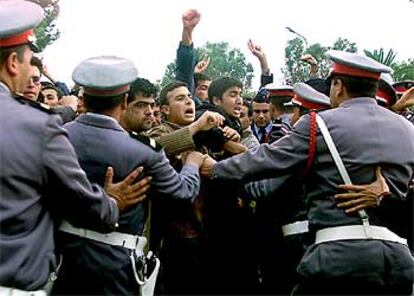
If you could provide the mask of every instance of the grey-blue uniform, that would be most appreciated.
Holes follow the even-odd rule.
[[[256,234],[258,243],[256,251],[260,274],[260,289],[260,293],[267,294],[280,294],[280,282],[284,282],[282,278],[284,271],[279,268],[275,268],[275,262],[280,261],[280,252],[276,250],[280,248],[283,238],[279,217],[275,213],[275,199],[260,199],[255,204],[255,209],[254,213],[255,225],[254,233]],[[266,133],[265,140],[260,143],[273,143],[285,135],[291,130],[290,117],[290,113],[283,113],[283,109],[288,109],[283,104],[290,101],[294,94],[292,86],[288,85],[282,85],[278,83],[267,83],[260,91],[258,96],[264,95],[270,102],[270,112],[275,109],[281,113],[276,119],[272,113],[272,117],[271,130]],[[287,194],[286,192],[278,191],[279,196],[282,194]],[[253,124],[251,129],[255,132]]]
[[[158,144],[151,138],[130,134],[123,129],[115,118],[105,115],[101,112],[92,112],[82,115],[72,122],[64,126],[68,131],[69,137],[79,157],[80,164],[90,179],[103,185],[105,172],[108,165],[113,166],[117,179],[125,177],[134,169],[139,166],[143,166],[146,175],[152,176],[151,190],[157,194],[157,198],[172,198],[192,201],[199,192],[200,182],[198,168],[190,164],[185,164],[180,173],[176,172],[169,162],[164,152]],[[65,239],[63,250],[64,261],[61,278],[57,280],[55,292],[59,293],[80,294],[92,294],[129,295],[138,293],[139,285],[136,280],[133,272],[131,258],[131,249],[121,246],[122,240],[117,244],[118,237],[130,236],[141,236],[148,213],[148,202],[146,201],[137,205],[127,212],[121,214],[117,233],[111,235],[114,243],[108,244],[99,240],[99,233],[91,237],[82,238],[76,235],[64,233]],[[107,101],[117,96],[124,96],[129,89],[129,84],[137,78],[137,71],[133,63],[126,59],[112,56],[105,56],[91,58],[84,61],[76,67],[73,73],[73,80],[84,87],[84,94],[87,104],[92,99],[103,105]],[[137,240],[145,240],[142,236]]]
[[[297,175],[292,175],[252,182],[245,185],[245,189],[251,197],[261,200],[266,199],[267,205],[271,207],[268,211],[281,226],[281,231],[283,235],[283,239],[276,240],[277,236],[277,230],[272,230],[276,223],[271,223],[261,226],[274,236],[272,237],[267,236],[265,244],[270,246],[259,246],[263,251],[268,250],[265,256],[263,265],[264,289],[267,294],[288,294],[298,282],[298,276],[296,270],[298,264],[304,253],[309,240],[308,235],[308,227],[307,212],[304,201],[305,197],[303,186],[304,171]],[[315,112],[330,109],[330,102],[329,97],[319,92],[312,87],[305,83],[296,83],[293,88],[295,95],[288,104],[293,107],[308,112]]]
[[[337,208],[333,197],[338,191],[337,184],[344,183],[320,132],[317,133],[317,149],[315,159],[305,180],[310,230],[316,232],[317,242],[308,248],[297,269],[303,278],[304,287],[318,286],[316,291],[309,291],[319,293],[411,293],[413,280],[414,262],[407,246],[402,239],[387,229],[387,221],[396,220],[401,217],[389,215],[387,203],[400,203],[406,198],[410,181],[414,174],[414,128],[408,121],[384,108],[378,106],[373,97],[349,97],[336,108],[319,113],[326,124],[334,141],[351,179],[357,184],[370,183],[375,179],[375,167],[380,164],[393,196],[383,203],[381,207],[367,210],[371,224],[383,226],[373,240],[370,231],[365,237],[360,217],[346,214],[343,210]],[[293,131],[272,145],[262,145],[259,149],[236,156],[218,163],[213,168],[212,177],[219,178],[250,180],[296,174],[305,167],[308,158],[310,117],[306,114],[296,124]],[[339,80],[342,75],[346,77],[354,77],[368,81],[378,81],[381,72],[390,72],[389,68],[366,57],[350,53],[329,51],[328,55],[334,63],[330,78]],[[338,95],[332,94],[332,86],[339,81],[334,79],[331,85],[331,99]],[[336,226],[347,226],[342,232]],[[346,238],[337,237],[342,235]]]
[[[113,229],[118,219],[118,209],[114,200],[108,197],[100,187],[89,183],[85,173],[81,170],[74,150],[67,137],[66,131],[61,127],[61,119],[38,104],[26,104],[25,99],[12,94],[11,88],[5,81],[6,73],[0,74],[0,158],[0,210],[0,294],[15,295],[17,289],[25,291],[40,290],[47,282],[50,274],[57,267],[57,259],[55,255],[54,226],[57,217],[63,217],[76,225],[89,225],[93,228],[108,231]],[[42,20],[43,10],[38,5],[24,1],[0,1],[0,51],[24,44],[31,45],[32,28]]]

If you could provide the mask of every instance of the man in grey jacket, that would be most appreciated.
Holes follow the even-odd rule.
[[[88,111],[73,121],[65,125],[70,139],[79,157],[80,164],[89,178],[99,184],[103,184],[106,167],[110,164],[114,168],[118,178],[123,178],[139,166],[144,166],[146,174],[152,177],[151,187],[160,199],[175,199],[190,203],[198,195],[200,186],[199,169],[204,159],[203,154],[196,152],[190,152],[185,159],[180,173],[176,172],[169,162],[161,146],[156,143],[154,139],[139,135],[134,132],[129,133],[122,128],[119,122],[127,106],[127,95],[131,82],[137,78],[137,71],[133,63],[126,59],[114,56],[102,56],[88,59],[79,64],[73,72],[73,78],[76,83],[84,87],[84,101]],[[81,229],[65,224],[62,249],[64,258],[61,277],[57,280],[54,292],[58,294],[67,293],[73,295],[81,294],[116,295],[135,295],[144,284],[135,278],[140,276],[138,271],[134,274],[135,262],[139,271],[138,259],[142,254],[146,239],[142,237],[148,213],[148,202],[138,204],[120,216],[120,222],[117,231],[106,235],[96,232],[83,236],[90,229]],[[132,241],[132,244],[122,242]]]
[[[308,248],[298,267],[301,277],[300,294],[410,294],[412,290],[414,269],[414,262],[405,241],[391,230],[400,217],[393,210],[407,198],[409,183],[414,173],[414,129],[410,123],[403,118],[377,105],[374,99],[380,72],[390,72],[389,68],[366,57],[344,52],[330,51],[328,55],[334,63],[329,79],[331,105],[337,108],[319,113],[329,130],[352,181],[356,184],[371,183],[375,177],[375,168],[381,164],[383,169],[383,173],[392,194],[380,207],[365,210],[370,222],[364,216],[364,225],[359,215],[350,215],[336,207],[334,195],[338,193],[337,184],[344,183],[322,135],[318,132],[315,159],[305,180],[307,193],[306,202],[308,207],[309,229],[316,234],[315,243]],[[263,145],[255,151],[236,156],[216,164],[211,160],[205,162],[202,172],[214,178],[235,179],[248,181],[297,173],[305,167],[308,159],[310,118],[306,114],[297,123],[293,131],[273,145]]]
[[[107,232],[117,227],[119,212],[140,201],[135,194],[123,196],[124,192],[133,192],[135,187],[128,186],[138,175],[138,171],[134,171],[120,187],[111,185],[108,189],[111,193],[111,198],[98,185],[91,185],[79,165],[76,154],[67,137],[66,133],[61,126],[61,117],[52,114],[40,104],[26,100],[20,95],[30,78],[30,63],[32,51],[36,49],[32,43],[34,37],[32,29],[43,19],[43,11],[41,7],[31,2],[16,0],[0,1],[0,105],[0,202],[0,295],[44,295],[42,289],[48,281],[49,276],[57,264],[54,239],[54,225],[60,218],[64,218],[76,225],[87,225],[92,228]]]

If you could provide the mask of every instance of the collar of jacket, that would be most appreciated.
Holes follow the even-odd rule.
[[[343,101],[339,106],[340,107],[347,107],[353,105],[368,104],[372,105],[373,104],[377,105],[376,99],[371,97],[356,97],[358,98],[354,98]]]
[[[82,123],[87,125],[91,125],[96,127],[109,129],[126,132],[118,122],[113,118],[112,117],[101,114],[93,113],[85,113],[87,114],[80,115],[76,120],[77,122]]]

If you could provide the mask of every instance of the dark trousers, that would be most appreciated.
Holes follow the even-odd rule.
[[[347,278],[332,278],[323,280],[314,278],[302,279],[301,282],[294,291],[293,295],[412,295],[413,289],[413,282],[402,283],[398,285],[384,285],[372,283],[367,283],[354,278]]]
[[[157,282],[157,294],[168,295],[193,295],[202,294],[205,286],[205,278],[203,275],[204,267],[204,254],[202,244],[198,238],[191,239],[177,238],[165,238],[163,242],[160,251],[161,270]]]
[[[129,262],[129,258],[126,258],[127,262],[120,268],[108,269],[101,266],[89,266],[83,262],[77,262],[76,257],[69,258],[68,256],[63,258],[63,264],[53,288],[52,295],[139,295],[139,286],[134,277],[133,273],[132,266]]]

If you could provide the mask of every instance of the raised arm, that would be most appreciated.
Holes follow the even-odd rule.
[[[185,12],[182,17],[183,26],[182,37],[181,41],[177,50],[176,63],[176,80],[181,81],[187,83],[189,89],[191,93],[194,93],[194,78],[195,56],[192,38],[192,33],[194,29],[200,20],[201,14],[196,10],[192,9]]]
[[[270,73],[270,68],[269,68],[266,56],[262,48],[258,45],[253,43],[251,39],[249,39],[247,44],[250,51],[254,56],[256,56],[260,63],[261,71],[261,82],[260,87],[262,87],[265,85],[273,82],[273,74]]]

